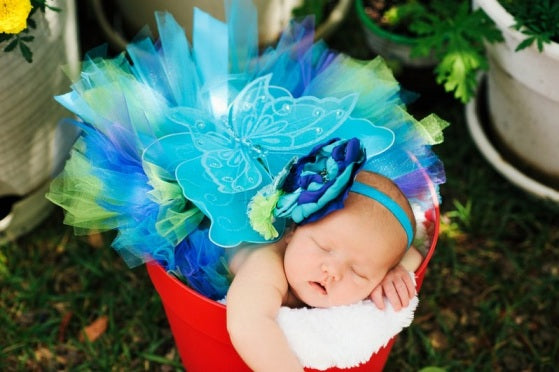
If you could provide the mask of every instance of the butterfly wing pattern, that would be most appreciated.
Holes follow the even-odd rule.
[[[321,99],[310,96],[296,98],[287,90],[281,87],[270,85],[271,75],[265,75],[254,80],[241,89],[224,114],[216,115],[197,109],[184,107],[173,109],[170,118],[185,128],[184,133],[165,136],[145,151],[144,160],[153,162],[175,176],[186,197],[199,207],[211,221],[210,237],[214,243],[224,246],[235,246],[243,242],[263,243],[263,238],[250,227],[246,214],[246,206],[260,188],[273,182],[274,178],[294,156],[302,156],[308,153],[314,146],[328,138],[348,135],[372,139],[367,149],[368,153],[377,154],[389,148],[394,140],[394,134],[390,129],[375,126],[367,119],[354,119],[350,115],[356,101],[356,95],[351,94],[341,98],[332,97]],[[284,221],[276,221],[279,231],[283,231]],[[165,154],[166,160],[156,154]]]

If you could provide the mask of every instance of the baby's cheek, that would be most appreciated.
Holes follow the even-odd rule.
[[[359,283],[359,284],[352,280],[348,280],[342,288],[340,288],[340,297],[341,305],[346,305],[353,304],[368,298],[374,287],[372,287],[370,283]]]
[[[359,293],[360,293],[361,297],[360,299],[363,300],[368,299],[375,288],[380,284],[376,281],[367,280],[365,283],[361,283],[357,285]]]
[[[351,278],[354,286],[358,287],[359,288],[366,292],[367,291],[371,291],[378,285],[380,281],[377,279],[370,279],[362,277],[358,275],[353,274]]]

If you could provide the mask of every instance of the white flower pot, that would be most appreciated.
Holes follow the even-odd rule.
[[[492,127],[502,145],[522,163],[540,173],[544,178],[559,182],[559,43],[546,44],[543,51],[539,52],[535,45],[515,53],[515,48],[526,37],[510,27],[515,23],[513,17],[495,0],[474,0],[474,5],[482,8],[489,17],[493,19],[503,34],[505,41],[497,44],[490,44],[486,46],[490,64],[487,75],[488,83],[488,107]]]
[[[0,241],[14,238],[30,230],[38,224],[50,212],[51,204],[43,197],[50,181],[64,163],[69,150],[77,135],[76,130],[68,125],[61,125],[60,120],[69,116],[68,112],[54,100],[53,95],[67,92],[70,82],[61,68],[65,65],[74,76],[79,70],[79,54],[74,0],[62,0],[48,3],[62,10],[56,13],[47,9],[44,15],[37,11],[34,17],[38,27],[30,32],[36,38],[29,45],[33,53],[33,63],[27,63],[17,50],[7,53],[0,51],[0,152]]]

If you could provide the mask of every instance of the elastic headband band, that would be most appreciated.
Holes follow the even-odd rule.
[[[408,248],[411,246],[413,238],[413,229],[412,224],[408,216],[402,208],[402,207],[386,194],[372,187],[362,183],[355,181],[351,187],[350,191],[366,196],[376,201],[385,207],[389,211],[390,211],[402,226],[407,235],[408,241]]]

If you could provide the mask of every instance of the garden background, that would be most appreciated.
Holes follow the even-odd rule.
[[[559,352],[559,208],[551,202],[535,198],[516,188],[498,174],[480,154],[471,139],[465,122],[463,105],[433,84],[430,70],[402,71],[399,78],[404,86],[422,94],[409,109],[418,119],[433,111],[452,124],[445,132],[445,142],[436,148],[446,167],[447,183],[442,186],[442,221],[439,242],[426,276],[414,322],[399,336],[386,367],[386,371],[414,371],[431,365],[451,371],[556,371]],[[62,212],[56,208],[51,216],[35,230],[14,242],[0,245],[0,369],[5,371],[18,370],[181,370],[180,360],[159,298],[152,286],[143,266],[130,270],[110,247],[111,234],[75,237],[72,228],[62,225]],[[327,41],[331,47],[361,59],[374,57],[367,47],[354,12],[350,12],[339,31]],[[80,1],[79,10],[81,48],[84,52],[102,42],[102,37],[90,10]]]

